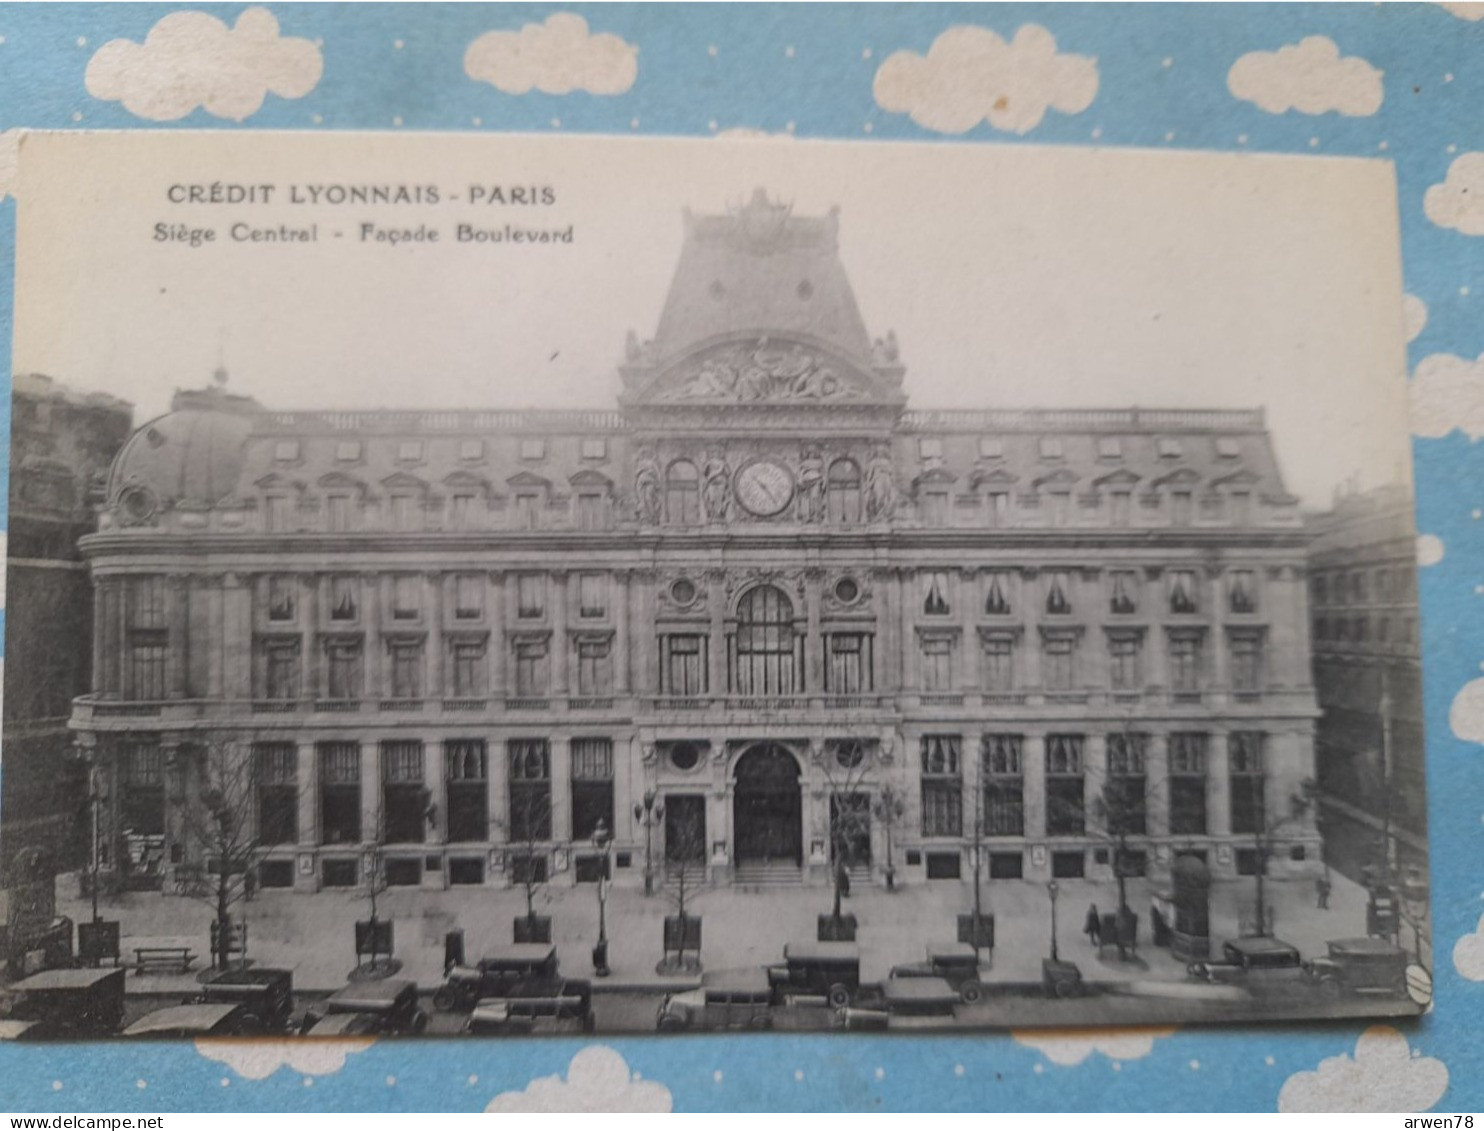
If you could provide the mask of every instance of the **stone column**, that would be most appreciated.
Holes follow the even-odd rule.
[[[1022,755],[1024,824],[1026,841],[1046,837],[1046,816],[1047,810],[1045,786],[1046,738],[1045,731],[1038,728],[1027,728],[1023,738]]]
[[[510,838],[508,779],[508,754],[504,741],[490,740],[487,749],[487,806],[491,827],[489,835],[491,840],[498,843],[508,843]]]
[[[188,607],[186,597],[187,574],[171,574],[167,576],[165,594],[165,612],[167,629],[166,678],[167,696],[172,699],[181,699],[186,697],[186,671],[189,662],[187,624]]]
[[[571,838],[571,816],[570,797],[571,771],[570,738],[565,735],[553,735],[550,740],[551,772],[552,840],[557,843],[569,842]]]
[[[379,745],[373,741],[360,742],[361,826],[361,840],[363,844],[374,843],[378,838],[381,809],[381,759]],[[364,884],[368,878],[362,875],[361,879]]]
[[[896,689],[891,658],[896,648],[893,626],[893,572],[885,569],[878,569],[873,572],[873,599],[876,616],[872,655],[871,687],[878,694],[890,693]]]
[[[1021,575],[1017,596],[1021,603],[1021,614],[1024,619],[1024,630],[1019,646],[1018,686],[1036,693],[1042,692],[1041,661],[1042,638],[1039,630],[1040,616],[1039,587],[1037,583],[1038,570],[1025,570]]]
[[[812,694],[819,694],[823,689],[823,644],[821,632],[821,588],[825,572],[819,567],[809,567],[805,572],[806,625],[804,647],[804,686],[798,690]]]
[[[1230,819],[1230,788],[1228,743],[1228,735],[1225,728],[1214,728],[1210,734],[1207,755],[1208,799],[1207,822],[1208,835],[1223,839],[1231,834]]]
[[[434,807],[435,817],[430,827],[426,826],[426,843],[435,846],[446,844],[447,814],[447,791],[444,770],[444,751],[439,741],[425,741],[424,746],[424,787],[427,791],[430,804]]]
[[[919,606],[916,596],[917,577],[915,571],[903,570],[900,575],[901,611],[901,631],[900,652],[902,659],[902,690],[912,694],[921,694],[920,662],[920,645],[916,631],[916,611]]]
[[[1293,639],[1290,644],[1290,670],[1293,674],[1292,686],[1303,689],[1312,687],[1312,668],[1310,661],[1312,650],[1310,613],[1308,605],[1307,572],[1304,566],[1290,566],[1289,602],[1280,608],[1278,620],[1287,615]],[[1264,642],[1269,654],[1264,663],[1264,679],[1272,680],[1266,675],[1271,656],[1277,649],[1277,641],[1269,636]],[[1265,615],[1270,624],[1275,623],[1275,617],[1270,612]]]
[[[224,579],[224,631],[222,635],[222,647],[225,697],[231,700],[248,700],[252,692],[252,576],[245,574],[228,574]]]
[[[446,605],[445,599],[448,577],[439,571],[429,571],[424,578],[425,601],[427,605],[427,644],[424,659],[424,700],[439,700],[450,692],[444,685],[444,612]]]
[[[301,740],[297,743],[296,760],[297,820],[297,846],[302,850],[311,850],[319,843],[318,813],[316,802],[318,794],[318,767],[314,742]]]
[[[980,668],[981,652],[977,631],[978,607],[978,569],[964,569],[961,574],[959,599],[961,632],[960,647],[962,651],[962,659],[959,665],[958,687],[965,692],[977,692],[981,686]]]
[[[206,693],[208,698],[219,699],[225,696],[224,684],[223,645],[225,634],[225,592],[223,578],[217,575],[208,579],[208,586],[205,592],[207,611],[207,635],[208,646],[205,651],[204,662],[206,666]]]
[[[1096,836],[1104,831],[1098,818],[1096,800],[1108,783],[1108,769],[1106,743],[1106,735],[1103,730],[1090,728],[1087,733],[1083,756],[1084,784],[1083,793],[1084,807],[1086,815],[1085,824],[1089,835]]]
[[[631,690],[631,646],[629,630],[629,570],[619,570],[612,573],[613,615],[615,628],[612,647],[615,696],[627,697]]]
[[[1229,641],[1224,626],[1224,612],[1222,574],[1219,569],[1207,570],[1208,592],[1206,610],[1210,626],[1207,634],[1209,639],[1211,680],[1207,684],[1224,700],[1230,689],[1229,666]]]
[[[321,601],[320,596],[321,578],[315,574],[302,574],[299,579],[303,607],[301,611],[301,665],[303,673],[302,697],[312,701],[324,695],[323,652],[317,646]]]
[[[106,655],[105,628],[107,608],[106,597],[106,583],[95,574],[91,578],[93,589],[93,604],[91,682],[91,690],[96,694],[108,690],[105,672],[105,659]]]
[[[1145,583],[1141,588],[1141,611],[1146,611],[1150,626],[1147,637],[1147,663],[1146,686],[1150,692],[1159,693],[1168,690],[1169,682],[1167,655],[1167,633],[1163,624],[1164,606],[1159,599],[1159,587],[1155,584],[1161,575],[1161,569],[1154,567],[1145,570]]]
[[[707,687],[710,695],[723,695],[729,691],[726,668],[726,642],[725,629],[726,599],[725,572],[720,570],[708,570],[702,575],[706,586],[709,617],[707,655],[708,675]]]
[[[552,571],[550,575],[551,623],[552,627],[550,663],[551,679],[551,693],[553,697],[563,697],[567,695],[570,684],[570,643],[567,633],[569,584],[576,579],[565,571]]]
[[[1146,755],[1146,806],[1148,835],[1152,837],[1163,837],[1169,835],[1170,819],[1170,803],[1168,739],[1166,732],[1150,733]]]
[[[659,659],[656,635],[657,616],[656,573],[652,569],[635,571],[634,577],[637,584],[631,588],[631,597],[635,600],[638,612],[636,617],[637,633],[644,640],[640,652],[641,662],[636,669],[635,692],[644,695],[657,695],[659,691],[658,668]],[[721,600],[720,594],[708,594],[708,600],[716,601]],[[719,693],[719,689],[712,687],[712,693]]]
[[[123,644],[121,628],[122,583],[115,577],[105,577],[96,581],[97,599],[95,610],[95,623],[97,642],[97,656],[94,668],[94,690],[107,695],[116,695],[122,692],[121,676]]]
[[[1301,644],[1300,627],[1307,619],[1306,608],[1301,585],[1293,580],[1294,569],[1288,565],[1267,569],[1267,591],[1274,613],[1268,620],[1270,630],[1267,659],[1268,683],[1282,691],[1307,683],[1307,679],[1297,673],[1307,664],[1308,652],[1300,653]]]
[[[378,573],[367,573],[362,575],[365,636],[364,662],[366,695],[372,700],[385,696],[386,679],[384,674],[386,659],[382,630],[382,611],[384,606],[382,590],[382,579]]]
[[[490,694],[495,698],[503,697],[507,692],[508,679],[507,670],[508,650],[506,636],[507,616],[504,575],[503,571],[493,570],[487,573],[486,602],[490,628],[486,655]]]

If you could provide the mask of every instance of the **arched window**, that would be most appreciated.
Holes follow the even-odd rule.
[[[852,459],[842,458],[831,464],[828,474],[828,490],[827,503],[828,521],[835,523],[858,523],[862,516],[861,476],[859,467]]]
[[[688,460],[676,460],[667,470],[665,488],[666,517],[669,524],[690,525],[699,523],[699,478],[696,466]]]
[[[772,586],[758,586],[744,595],[738,605],[736,627],[729,650],[730,685],[734,693],[746,695],[792,695],[802,690],[802,637],[794,632],[792,604],[784,593]]]

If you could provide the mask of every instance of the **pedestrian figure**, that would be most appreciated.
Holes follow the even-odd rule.
[[[842,898],[848,898],[850,894],[850,876],[843,859],[837,862],[837,886]]]
[[[1091,904],[1089,908],[1084,927],[1084,933],[1088,936],[1090,944],[1102,949],[1102,928],[1101,917],[1095,904]]]
[[[1316,881],[1317,909],[1328,910],[1331,885],[1329,878],[1321,875]]]

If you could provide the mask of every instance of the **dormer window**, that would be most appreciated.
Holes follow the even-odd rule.
[[[458,531],[467,530],[471,528],[476,496],[473,492],[456,492],[449,496],[447,525],[449,530]]]
[[[352,576],[336,576],[331,579],[330,592],[330,620],[342,622],[354,622],[358,617],[358,579]]]
[[[407,532],[419,529],[421,514],[418,498],[411,494],[402,493],[391,495],[388,501],[390,528],[396,531]]]
[[[1175,570],[1170,572],[1169,607],[1171,614],[1189,615],[1199,612],[1196,573],[1189,570]]]
[[[1256,613],[1257,607],[1256,574],[1251,570],[1234,570],[1229,574],[1228,593],[1229,612],[1239,615]]]
[[[921,437],[918,446],[920,459],[927,461],[934,461],[941,460],[943,455],[943,446],[942,439],[938,437]]]
[[[1130,615],[1137,612],[1138,581],[1136,571],[1116,570],[1111,572],[1110,612],[1117,615]]]
[[[948,572],[944,571],[933,571],[923,575],[925,591],[922,611],[927,615],[946,615],[950,612]]]
[[[1132,492],[1128,490],[1117,490],[1110,493],[1109,498],[1109,520],[1112,526],[1124,527],[1129,525],[1132,511]]]
[[[278,440],[274,446],[274,460],[281,463],[294,462],[300,458],[300,442],[296,440]]]
[[[1235,490],[1228,493],[1229,513],[1230,520],[1237,525],[1249,525],[1253,520],[1253,501],[1252,492],[1245,490]]]
[[[424,457],[424,443],[420,440],[405,440],[398,443],[397,458],[399,462],[406,463],[420,462]]]
[[[1234,437],[1218,437],[1216,441],[1216,451],[1218,456],[1224,459],[1234,459],[1239,457],[1241,453],[1240,442]]]
[[[353,530],[356,512],[356,501],[354,496],[348,493],[333,493],[326,496],[326,525],[330,532],[345,532]]]
[[[1064,458],[1064,447],[1062,439],[1055,437],[1042,437],[1039,443],[1039,452],[1042,460],[1060,460]]]
[[[528,437],[520,440],[520,459],[528,461],[535,461],[544,459],[546,455],[546,439],[539,437]]]
[[[1045,609],[1048,614],[1057,615],[1068,615],[1072,612],[1071,593],[1071,574],[1066,571],[1052,571],[1048,577],[1048,585]]]
[[[999,460],[1004,458],[1004,449],[1003,440],[997,437],[980,437],[979,442],[979,454],[981,459],[990,460]]]
[[[949,494],[947,490],[939,489],[931,489],[923,492],[922,498],[923,506],[923,521],[925,525],[932,527],[942,527],[947,526]]]
[[[998,490],[988,492],[986,497],[988,510],[988,524],[992,527],[1001,527],[1008,526],[1010,522],[1010,495],[1008,491]]]
[[[393,576],[392,620],[415,620],[419,618],[421,609],[420,590],[420,579],[418,575],[405,574]]]
[[[460,441],[459,457],[462,462],[478,462],[484,458],[484,444],[482,440],[476,439],[465,439]]]
[[[1047,496],[1047,508],[1048,520],[1052,526],[1063,527],[1070,524],[1072,512],[1070,492],[1063,490],[1051,491]]]
[[[361,442],[357,440],[343,440],[336,443],[335,457],[338,462],[354,462],[360,460],[362,449]]]
[[[1191,524],[1193,513],[1193,496],[1190,490],[1175,490],[1170,493],[1170,516],[1172,525],[1183,526]]]
[[[292,513],[291,500],[287,495],[269,495],[264,498],[264,528],[266,532],[274,533],[285,532],[292,529],[291,517]]]
[[[586,437],[581,440],[580,447],[580,458],[584,460],[602,460],[607,458],[607,440],[603,437]]]
[[[269,578],[268,599],[268,620],[277,622],[294,621],[296,606],[296,595],[294,578],[284,575],[274,575]]]
[[[540,493],[536,491],[518,491],[514,498],[515,527],[519,529],[536,529],[539,524],[539,516],[541,501]]]
[[[1181,442],[1176,438],[1164,437],[1157,440],[1157,451],[1160,458],[1165,459],[1177,459],[1182,455],[1183,449]]]
[[[1122,440],[1117,437],[1103,437],[1098,440],[1098,457],[1103,460],[1120,460],[1123,454]]]
[[[1000,572],[990,573],[984,610],[987,615],[1000,616],[1009,615],[1012,610],[1008,590],[1008,579]]]

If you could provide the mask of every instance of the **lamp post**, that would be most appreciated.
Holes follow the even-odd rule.
[[[607,977],[610,972],[607,960],[608,944],[606,933],[606,903],[612,835],[605,822],[600,818],[592,834],[592,842],[600,853],[600,871],[598,881],[599,924],[598,939],[591,953],[596,977]]]
[[[644,891],[646,896],[653,896],[652,829],[664,816],[664,805],[657,804],[658,796],[656,791],[652,788],[645,791],[642,803],[635,803],[633,809],[635,820],[644,828],[645,836]]]
[[[1050,901],[1051,917],[1051,937],[1050,956],[1052,962],[1059,962],[1057,939],[1056,909],[1059,886],[1055,879],[1047,882],[1047,889]]]

